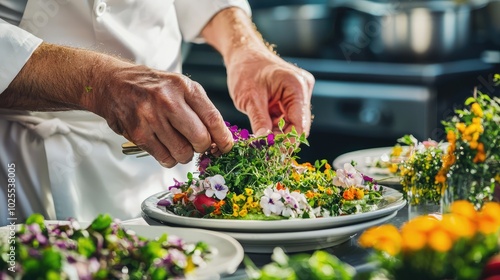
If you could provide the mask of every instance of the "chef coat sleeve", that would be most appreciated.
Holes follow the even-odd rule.
[[[184,41],[191,42],[200,43],[204,42],[200,34],[203,28],[216,13],[223,9],[230,7],[240,7],[250,15],[251,15],[251,11],[250,6],[247,0],[179,0],[181,1],[174,1],[180,28]]]
[[[20,28],[0,19],[0,94],[5,90],[20,71],[36,48],[42,43],[42,39],[39,38]]]

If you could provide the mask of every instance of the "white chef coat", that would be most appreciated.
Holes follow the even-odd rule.
[[[196,170],[193,162],[170,169],[163,168],[151,157],[138,158],[122,155],[120,145],[127,140],[114,133],[102,118],[89,112],[80,111],[58,112],[25,112],[0,109],[0,225],[7,224],[11,210],[21,223],[32,212],[42,213],[47,219],[64,219],[72,217],[82,221],[92,220],[100,213],[108,213],[119,219],[126,219],[139,216],[141,203],[147,197],[165,189],[176,179],[185,180],[187,172]],[[181,71],[180,51],[182,39],[188,42],[201,42],[199,35],[201,30],[214,14],[230,5],[240,7],[251,14],[247,0],[28,0],[21,19],[16,18],[22,0],[4,0],[0,7],[0,14],[6,21],[0,20],[0,92],[4,91],[42,41],[58,44],[91,49],[116,55],[160,70]],[[8,190],[7,186],[8,178],[15,178],[15,203],[8,205]],[[15,169],[7,168],[14,163]]]

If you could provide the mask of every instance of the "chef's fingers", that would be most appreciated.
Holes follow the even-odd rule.
[[[187,103],[197,115],[208,131],[212,142],[216,144],[220,152],[225,153],[230,151],[234,143],[231,133],[224,122],[221,114],[209,99],[205,91],[200,84],[193,82],[193,86],[191,91],[185,93],[185,99]],[[204,150],[195,150],[198,152],[203,152],[210,146],[206,146]],[[187,137],[188,141],[191,138]]]
[[[182,163],[184,164],[189,162],[193,159],[194,153],[194,145],[201,145],[200,142],[197,142],[198,139],[192,140],[187,139],[181,131],[171,125],[170,121],[174,122],[178,119],[176,118],[169,119],[171,120],[163,119],[158,129],[154,129],[156,135],[159,140],[166,148],[170,153],[170,155],[174,158],[176,162]],[[207,139],[203,139],[200,141],[206,140],[207,144],[205,151],[210,145],[210,140],[208,136]],[[185,114],[181,114],[181,118],[185,118]],[[188,119],[191,123],[195,121]],[[163,118],[159,117],[160,121]],[[196,127],[190,126],[194,129]]]
[[[137,146],[151,155],[163,166],[167,168],[174,167],[178,162],[171,154],[169,150],[158,138],[155,132],[152,131],[149,126],[142,126],[142,129],[138,130],[134,130],[137,132],[132,136],[126,131],[123,132],[123,136],[137,145]],[[140,130],[140,134],[136,133]]]
[[[241,97],[238,107],[243,109],[243,110],[248,116],[253,133],[257,136],[267,135],[273,128],[273,123],[267,97],[268,95],[265,93],[260,93],[253,89],[248,89],[248,92],[240,92],[238,93]]]

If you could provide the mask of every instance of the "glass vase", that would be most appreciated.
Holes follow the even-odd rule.
[[[422,215],[427,215],[440,214],[440,202],[441,201],[429,198],[429,194],[430,190],[426,189],[422,189],[415,186],[412,186],[406,190],[407,197],[408,203],[408,218],[409,220]],[[430,197],[433,197],[432,194]]]
[[[466,200],[472,203],[476,209],[480,209],[485,201],[491,201],[493,197],[494,185],[487,179],[474,177],[469,174],[456,174],[449,177],[441,197],[441,213],[449,213],[451,205],[454,201],[461,200]]]

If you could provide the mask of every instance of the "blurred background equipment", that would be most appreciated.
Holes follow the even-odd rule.
[[[480,90],[491,95],[496,95],[492,80],[493,74],[500,71],[500,0],[441,1],[435,0],[250,0],[256,25],[266,41],[276,45],[276,49],[280,56],[312,73],[317,78],[312,100],[314,119],[309,140],[311,147],[304,147],[300,155],[303,160],[311,161],[321,158],[332,160],[339,155],[354,150],[395,145],[396,139],[406,134],[412,134],[420,140],[431,138],[438,141],[443,139],[444,133],[440,120],[444,119],[471,94],[475,85]],[[185,61],[184,72],[201,83],[226,120],[242,127],[250,127],[247,117],[235,109],[227,92],[225,69],[220,55],[207,45],[193,45]]]

